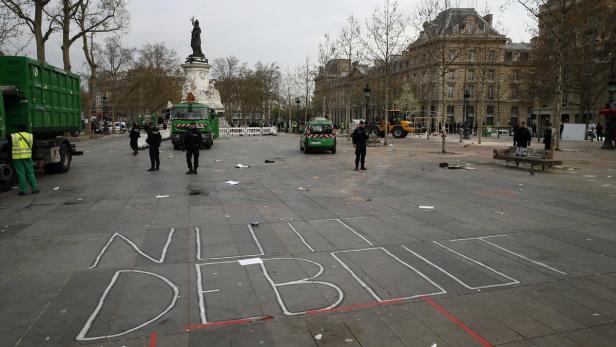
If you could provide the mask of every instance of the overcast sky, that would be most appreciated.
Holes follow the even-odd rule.
[[[131,17],[130,31],[123,38],[124,46],[139,47],[146,43],[162,42],[176,51],[182,60],[191,53],[190,45],[191,17],[199,19],[202,30],[202,49],[211,63],[217,57],[233,55],[252,66],[258,61],[279,63],[281,67],[301,65],[308,54],[315,63],[318,53],[318,46],[326,32],[335,38],[349,15],[354,14],[362,23],[373,11],[377,0],[179,0],[128,0]],[[483,14],[487,2],[495,16],[495,22],[501,22],[506,35],[516,42],[530,40],[529,28],[534,23],[517,2],[509,0],[460,0],[461,7],[474,7]],[[58,34],[47,46],[48,61],[55,65],[62,66]],[[84,71],[81,47],[77,42],[72,49],[72,63],[76,71]],[[404,14],[414,18],[414,9],[419,0],[401,0],[400,4]],[[35,49],[29,49],[27,55],[36,57]],[[501,5],[507,2],[511,4],[501,11]]]

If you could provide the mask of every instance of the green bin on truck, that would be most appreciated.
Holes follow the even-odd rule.
[[[208,150],[213,144],[214,139],[219,137],[219,122],[216,113],[205,104],[193,102],[185,102],[183,103],[175,104],[171,110],[170,120],[171,126],[171,138],[174,149],[178,149],[182,147],[184,140],[185,133],[190,129],[190,124],[194,121],[197,127],[202,134],[204,142],[202,146]]]
[[[64,135],[68,133],[78,133],[81,128],[80,101],[80,80],[78,75],[66,72],[58,68],[26,57],[0,56],[0,191],[10,189],[16,182],[16,173],[11,163],[11,155],[8,151],[7,135],[16,132],[18,124],[26,124],[28,132],[34,134],[33,159],[36,167],[52,173],[63,173],[69,171],[73,155],[79,155],[83,152],[77,152],[74,147]]]

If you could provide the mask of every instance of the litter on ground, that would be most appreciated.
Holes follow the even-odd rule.
[[[167,198],[171,195],[157,195],[156,198]]]
[[[434,206],[430,206],[422,205],[423,206],[419,206],[419,209],[433,210],[434,208]]]
[[[236,164],[235,167],[238,168],[247,168],[251,166],[244,165],[240,163],[238,164]]]
[[[237,181],[226,181],[225,184],[233,185],[237,185],[241,182]]]

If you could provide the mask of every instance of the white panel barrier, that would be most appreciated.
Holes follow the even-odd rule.
[[[238,127],[236,128],[220,128],[220,136],[226,137],[235,136],[249,136],[272,135],[277,135],[277,127],[262,127],[264,128],[256,127],[248,127],[244,128]]]

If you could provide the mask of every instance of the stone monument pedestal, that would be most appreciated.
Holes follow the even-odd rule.
[[[205,58],[202,59],[189,57],[186,63],[182,65],[182,67],[185,73],[185,80],[182,91],[182,102],[186,102],[186,98],[189,92],[193,94],[196,102],[207,104],[210,108],[215,110],[218,115],[224,113],[224,106],[221,101],[219,93],[215,86],[215,81],[209,79],[209,73],[211,66]]]

